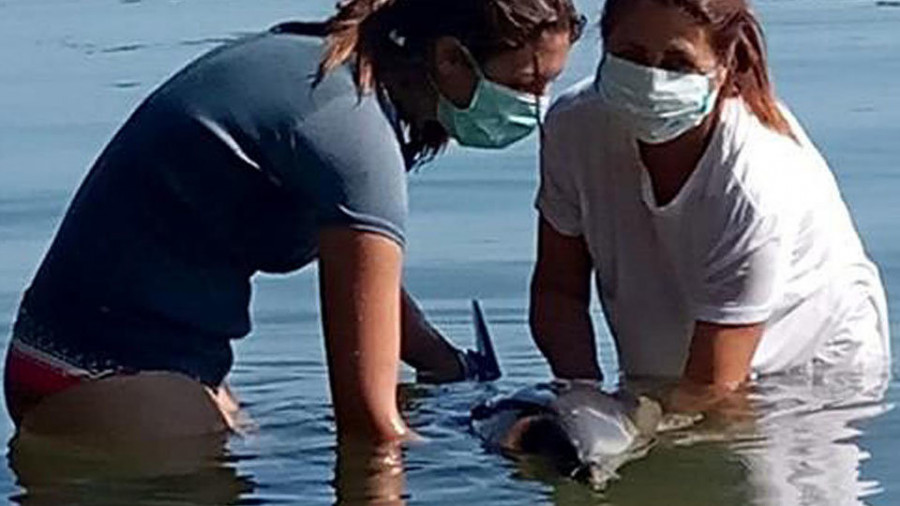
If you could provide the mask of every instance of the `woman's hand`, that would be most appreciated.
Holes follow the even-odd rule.
[[[401,302],[400,285],[402,266],[402,249],[397,243],[380,234],[340,227],[322,229],[319,236],[319,272],[321,307],[330,383],[339,437],[363,438],[372,441],[389,441],[410,438],[410,432],[398,411],[396,394],[400,354]]]
[[[751,361],[763,332],[764,324],[734,325],[721,325],[697,321],[683,378],[664,398],[663,403],[666,411],[685,413],[703,413],[708,417],[720,419],[731,422],[752,419],[752,408],[747,399],[745,385],[751,370]]]
[[[533,337],[538,347],[547,359],[555,376],[564,379],[584,379],[601,380],[602,375],[598,365],[593,327],[589,311],[592,262],[583,237],[571,237],[560,234],[546,220],[540,218],[538,230],[538,256],[531,284],[530,325]]]
[[[674,415],[691,415],[691,418],[701,414],[703,432],[706,436],[715,435],[719,437],[755,430],[756,410],[749,395],[751,391],[746,385],[733,389],[726,388],[711,384],[699,384],[686,379],[683,379],[656,397],[661,402],[664,411],[670,418]],[[701,434],[695,432],[694,436]]]

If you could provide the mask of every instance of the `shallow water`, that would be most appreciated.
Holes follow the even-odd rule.
[[[659,447],[645,459],[623,468],[622,478],[603,496],[530,465],[517,465],[484,450],[467,430],[466,415],[473,402],[491,393],[546,379],[549,373],[528,338],[525,315],[527,278],[533,253],[535,167],[533,139],[499,156],[455,150],[412,176],[407,282],[436,324],[459,344],[471,343],[468,299],[482,298],[507,376],[495,385],[403,386],[404,408],[410,422],[429,441],[407,448],[401,464],[374,476],[355,455],[336,456],[317,314],[314,268],[288,277],[258,277],[254,301],[255,334],[237,344],[237,362],[230,381],[258,428],[246,436],[229,440],[225,455],[217,455],[215,441],[183,442],[176,448],[154,448],[111,464],[94,455],[37,446],[10,452],[10,467],[0,466],[0,494],[26,504],[301,504],[358,503],[377,490],[383,503],[440,504],[740,504],[900,504],[900,411],[890,408],[900,400],[899,381],[864,389],[851,378],[788,378],[762,383],[751,396],[762,416],[752,426],[701,429]],[[157,2],[97,0],[0,0],[0,335],[7,336],[18,298],[40,259],[69,199],[92,159],[139,99],[184,63],[222,41],[290,17],[315,18],[331,12],[332,0],[189,0]],[[900,213],[900,172],[895,170],[900,151],[900,95],[895,79],[900,73],[900,9],[866,0],[774,0],[757,3],[769,35],[771,60],[779,90],[831,162],[869,250],[881,268],[889,292],[895,348],[900,346],[900,231],[893,222]],[[559,89],[592,72],[596,59],[596,36],[588,36],[579,46]],[[607,377],[614,377],[615,363],[607,335],[600,333]],[[595,20],[598,5],[582,0],[581,8]],[[12,435],[9,421],[1,417],[0,440]]]

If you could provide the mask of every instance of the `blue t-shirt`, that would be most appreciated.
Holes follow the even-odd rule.
[[[120,364],[142,370],[157,369],[180,371],[214,385],[220,382],[233,363],[229,340],[249,333],[250,277],[257,272],[287,272],[301,268],[317,258],[317,233],[324,226],[343,226],[380,233],[403,245],[407,209],[406,167],[394,124],[375,94],[359,94],[348,69],[335,70],[313,89],[312,80],[322,53],[322,39],[266,32],[216,49],[187,66],[145,99],[98,158],[77,193],[22,305],[28,314],[51,332],[55,341],[66,348],[113,359]]]

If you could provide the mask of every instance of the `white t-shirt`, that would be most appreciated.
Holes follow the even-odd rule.
[[[754,373],[771,373],[818,362],[831,364],[885,361],[889,354],[886,302],[877,269],[867,257],[829,167],[791,115],[784,111],[799,142],[764,127],[739,99],[728,99],[706,152],[678,194],[665,205],[657,206],[648,173],[640,161],[636,140],[589,81],[574,88],[555,103],[546,121],[537,209],[561,235],[584,237],[593,260],[601,303],[617,346],[621,368],[628,375],[678,376],[682,372],[695,322],[742,324],[766,322],[764,334],[752,362]]]

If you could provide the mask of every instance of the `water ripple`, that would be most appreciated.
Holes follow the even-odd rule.
[[[101,53],[124,53],[136,51],[144,49],[148,47],[147,44],[137,43],[132,43],[130,44],[126,44],[102,48],[100,50]]]

